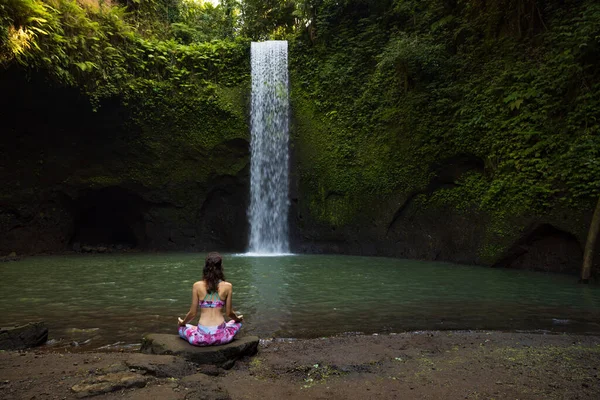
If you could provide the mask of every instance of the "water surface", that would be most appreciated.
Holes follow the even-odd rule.
[[[570,276],[385,258],[340,256],[302,255],[275,257],[252,257],[225,255],[224,260],[226,278],[234,284],[234,308],[245,315],[244,331],[264,337],[315,337],[352,332],[368,333],[436,329],[472,329],[537,330],[557,332],[600,333],[600,288],[596,285],[580,285]],[[82,342],[91,338],[87,345],[93,348],[116,342],[137,343],[144,332],[175,332],[177,317],[185,315],[191,303],[191,285],[201,277],[204,254],[171,253],[167,254],[120,254],[35,257],[0,265],[0,327],[38,319],[48,321],[51,338]]]

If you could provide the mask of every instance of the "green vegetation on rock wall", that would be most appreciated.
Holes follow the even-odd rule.
[[[15,96],[2,98],[2,112],[20,117],[3,120],[1,148],[7,149],[7,156],[0,166],[0,176],[11,190],[3,192],[0,208],[0,252],[34,252],[63,250],[80,241],[90,244],[109,244],[111,231],[129,231],[136,240],[128,244],[151,248],[202,249],[209,245],[241,251],[246,239],[243,228],[234,229],[244,222],[245,211],[230,207],[234,198],[244,206],[248,157],[247,101],[249,93],[249,40],[233,36],[234,16],[226,6],[168,0],[134,1],[72,0],[8,0],[0,2],[0,85]],[[95,210],[105,221],[90,220],[88,210]],[[110,197],[115,204],[123,205],[111,212]],[[235,237],[228,232],[242,232]]]
[[[7,65],[19,62],[26,71],[41,71],[59,84],[77,88],[89,98],[94,109],[101,108],[104,101],[117,99],[132,117],[126,122],[133,129],[142,130],[136,145],[155,161],[126,171],[129,176],[104,176],[100,170],[99,175],[89,177],[90,182],[97,185],[112,184],[128,179],[154,188],[170,181],[206,180],[209,174],[237,174],[245,165],[220,165],[218,159],[210,156],[210,150],[219,144],[236,138],[247,139],[246,101],[249,78],[249,41],[242,39],[227,38],[226,31],[219,32],[220,37],[202,35],[201,27],[196,27],[189,35],[214,40],[202,42],[194,41],[181,33],[184,23],[170,23],[169,19],[192,21],[204,10],[201,6],[194,8],[173,5],[166,21],[157,18],[169,1],[141,2],[138,8],[129,9],[101,1],[52,0],[8,0],[0,5],[0,33],[1,37],[0,61]],[[191,161],[199,156],[186,158],[184,154],[204,156],[208,162],[185,165],[185,159]],[[208,4],[209,11],[216,15],[216,9]]]
[[[295,136],[300,155],[302,192],[310,196],[311,215],[332,226],[356,223],[366,214],[373,215],[372,199],[406,193],[429,192],[414,199],[427,210],[447,205],[460,212],[482,211],[491,216],[487,243],[480,251],[487,262],[493,261],[516,237],[523,226],[514,223],[517,217],[550,214],[556,209],[588,209],[600,192],[600,5],[593,1],[478,1],[404,0],[376,2],[350,0],[317,2],[312,28],[292,42],[293,107],[297,126]],[[449,182],[432,190],[425,190],[455,160],[471,165]]]
[[[298,193],[295,228],[306,241],[357,242],[346,247],[359,249],[365,238],[374,242],[370,253],[494,263],[536,219],[567,233],[575,244],[581,243],[591,211],[600,191],[600,5],[594,0],[244,0],[222,0],[218,6],[193,0],[110,1],[104,0],[5,0],[0,3],[0,65],[33,75],[43,75],[54,84],[79,91],[97,112],[113,107],[124,110],[119,129],[127,131],[124,149],[117,158],[85,168],[73,168],[66,184],[94,188],[137,184],[157,191],[169,185],[169,201],[193,214],[199,214],[197,197],[205,196],[211,179],[242,174],[247,164],[247,104],[249,85],[249,41],[267,39],[289,39],[293,116],[293,146]],[[423,246],[423,252],[407,253],[393,249]],[[127,153],[128,163],[118,158]]]

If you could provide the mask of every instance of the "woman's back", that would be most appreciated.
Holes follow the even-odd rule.
[[[200,309],[200,314],[199,325],[208,326],[217,326],[225,322],[223,314],[227,299],[231,291],[232,286],[229,282],[221,281],[218,283],[217,290],[208,292],[206,283],[203,279],[203,281],[196,282],[194,286],[197,291],[198,298],[199,300],[198,305]]]

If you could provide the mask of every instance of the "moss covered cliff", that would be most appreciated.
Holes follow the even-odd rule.
[[[0,83],[4,92],[15,96],[2,96],[2,145],[5,155],[0,172],[9,189],[0,195],[0,252],[65,250],[74,244],[126,238],[136,246],[148,248],[243,250],[247,239],[248,145],[249,40],[272,38],[289,40],[292,113],[292,241],[297,251],[323,251],[396,256],[564,271],[577,270],[592,209],[600,191],[600,27],[600,7],[592,0],[388,0],[222,1],[219,6],[174,0],[138,2],[55,0],[8,0],[0,4]],[[113,228],[86,229],[105,225],[98,220],[110,220]]]
[[[373,3],[365,1],[319,2],[308,30],[292,42],[291,58],[298,188],[298,223],[307,241],[325,240],[327,249],[493,264],[536,264],[541,269],[570,270],[578,268],[592,206],[600,191],[598,152],[600,148],[600,63],[600,7],[592,1],[394,1]]]
[[[246,108],[249,84],[249,40],[218,38],[212,41],[185,43],[172,32],[168,23],[139,10],[132,12],[107,2],[57,1],[10,1],[2,5],[3,24],[2,60],[7,67],[0,75],[3,96],[1,101],[3,134],[0,142],[5,154],[0,171],[6,190],[1,194],[0,251],[34,252],[63,250],[84,244],[107,245],[122,241],[124,245],[148,248],[205,249],[211,246],[240,250],[245,247],[245,200],[247,196],[248,130]]]

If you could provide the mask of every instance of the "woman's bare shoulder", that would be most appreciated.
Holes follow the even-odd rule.
[[[201,281],[198,281],[193,284],[193,288],[201,288],[205,286],[205,282],[203,280],[199,280]]]

